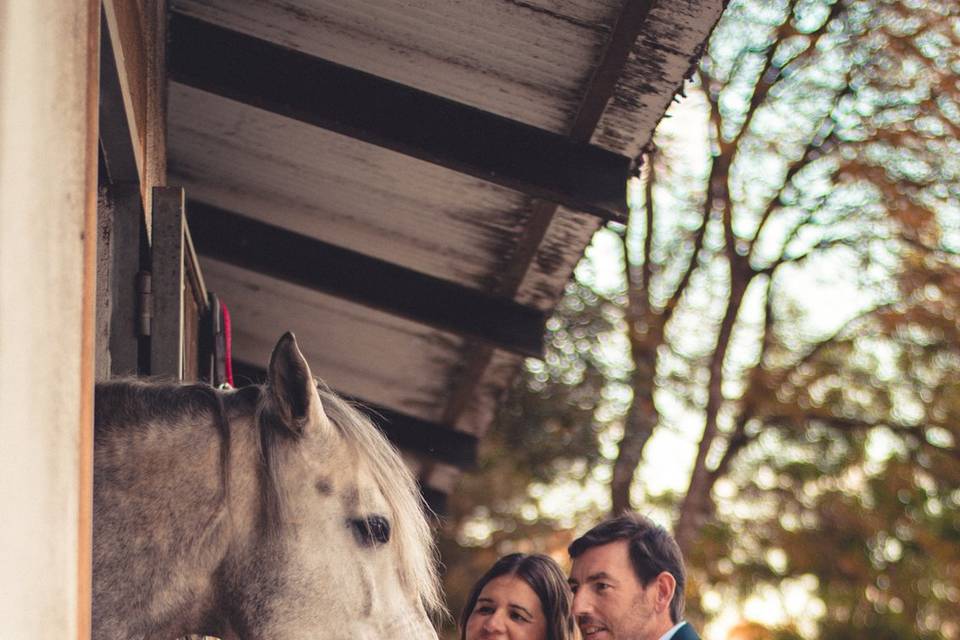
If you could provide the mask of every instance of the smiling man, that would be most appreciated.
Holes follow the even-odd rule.
[[[680,549],[670,533],[645,516],[630,512],[604,521],[573,542],[568,548],[573,564],[569,581],[574,594],[572,611],[585,640],[699,640],[697,633],[683,620],[685,573]]]

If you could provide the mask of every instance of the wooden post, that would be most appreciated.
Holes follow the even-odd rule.
[[[118,376],[138,374],[138,303],[137,276],[140,266],[141,226],[144,218],[138,184],[116,184],[101,188],[98,204],[97,333],[97,352],[96,367],[98,380]]]
[[[90,638],[92,455],[97,150],[99,1],[33,0],[3,3],[0,20],[0,312],[0,410],[3,438],[0,448],[0,499],[5,509],[0,534],[0,634],[4,637],[58,640]]]
[[[183,190],[178,188],[157,187],[152,190],[153,203],[151,265],[153,300],[153,322],[151,330],[150,363],[150,375],[167,376],[178,380],[184,377],[184,310],[185,202]]]

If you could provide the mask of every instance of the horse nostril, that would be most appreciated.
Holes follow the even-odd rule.
[[[385,544],[389,541],[391,532],[390,524],[388,520],[382,516],[376,515],[365,518],[351,519],[350,524],[360,544],[364,546],[375,546]]]

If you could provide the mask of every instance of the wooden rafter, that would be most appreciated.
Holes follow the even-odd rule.
[[[109,183],[139,183],[139,178],[136,156],[124,103],[122,87],[110,35],[105,16],[101,16],[100,88],[99,99],[99,142]]]

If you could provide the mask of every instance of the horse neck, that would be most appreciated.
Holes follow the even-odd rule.
[[[104,454],[116,453],[123,456],[129,472],[133,474],[133,486],[120,488],[114,483],[114,491],[119,490],[120,499],[151,514],[152,522],[146,523],[156,535],[162,537],[174,532],[165,546],[174,555],[203,554],[208,546],[218,546],[222,527],[220,523],[226,506],[221,458],[224,446],[229,446],[210,418],[200,417],[169,422],[159,421],[140,426],[137,433],[120,438],[122,446]]]
[[[123,618],[129,602],[141,603],[149,617],[182,628],[191,628],[196,620],[209,616],[215,600],[215,572],[229,545],[228,510],[224,492],[221,456],[227,443],[211,415],[202,413],[153,419],[133,408],[131,425],[99,424],[95,453],[94,543],[95,587],[99,616]]]

